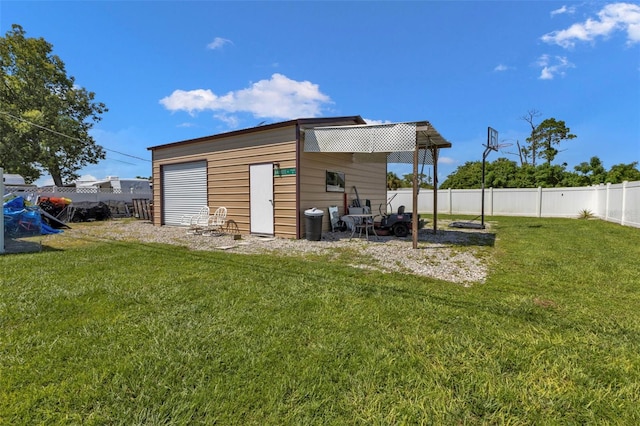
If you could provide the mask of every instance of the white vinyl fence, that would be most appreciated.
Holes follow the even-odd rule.
[[[584,211],[588,211],[598,218],[627,226],[640,227],[640,181],[584,187],[558,188],[517,188],[485,189],[485,216],[572,217],[577,217]],[[481,215],[482,189],[446,189],[438,191],[438,212],[444,214]],[[405,205],[408,211],[412,206],[412,189],[402,189],[388,192],[389,199],[397,193],[391,204],[394,211],[401,205]],[[420,213],[431,213],[433,209],[433,190],[421,189],[418,198],[418,209]]]

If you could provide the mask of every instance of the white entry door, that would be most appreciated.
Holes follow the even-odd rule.
[[[250,165],[250,230],[252,234],[257,234],[274,235],[274,208],[273,185],[273,163],[259,164]]]

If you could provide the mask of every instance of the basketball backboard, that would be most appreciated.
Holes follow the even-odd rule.
[[[499,145],[498,140],[498,131],[490,127],[488,127],[487,146],[487,148],[494,149],[492,150],[497,150]]]

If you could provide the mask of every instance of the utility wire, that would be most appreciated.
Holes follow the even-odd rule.
[[[0,113],[8,116],[20,121],[24,122],[41,129],[69,139],[84,143],[85,141],[81,139],[67,135],[62,133],[45,127],[37,124],[3,111],[0,111]],[[106,148],[102,146],[104,150],[116,153],[125,156],[140,160],[142,161],[151,162],[151,160],[136,156],[128,154],[118,151]]]

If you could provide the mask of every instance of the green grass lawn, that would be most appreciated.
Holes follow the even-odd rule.
[[[443,281],[350,268],[318,257],[300,258],[190,251],[172,246],[85,239],[60,243],[39,253],[0,256],[0,424],[489,424],[640,424],[640,230],[595,220],[490,217],[496,242],[486,257],[491,266],[487,282],[467,288]]]

